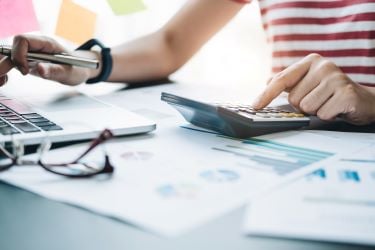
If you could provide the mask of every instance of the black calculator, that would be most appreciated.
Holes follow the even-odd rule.
[[[231,137],[242,138],[247,138],[260,135],[289,130],[301,129],[310,125],[310,117],[297,111],[288,105],[273,107],[268,107],[258,110],[253,109],[250,105],[245,105],[229,103],[207,103],[163,92],[161,95],[161,99],[176,108],[187,121],[194,125],[207,129],[213,130],[217,132]]]

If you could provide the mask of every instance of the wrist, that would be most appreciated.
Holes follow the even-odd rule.
[[[97,50],[92,50],[93,47],[101,49],[100,50],[100,55],[96,54],[96,56],[100,62],[97,71],[91,71],[90,75],[95,77],[93,77],[89,78],[86,82],[87,84],[91,84],[100,82],[108,80],[109,77],[112,71],[113,60],[112,59],[111,53],[111,49],[107,47],[104,46],[99,40],[95,39],[90,39],[75,50],[79,51],[84,50],[94,52]]]
[[[101,55],[99,51],[90,51],[93,55],[94,59],[98,60],[99,64],[98,68],[94,69],[89,69],[89,73],[88,78],[86,81],[90,79],[98,77],[102,70],[102,59]]]
[[[70,53],[73,55],[85,58],[96,60],[98,60],[99,64],[99,67],[95,69],[89,68],[85,68],[86,78],[84,81],[85,82],[90,79],[97,77],[100,73],[102,69],[102,60],[101,55],[99,51],[78,50],[77,50]]]

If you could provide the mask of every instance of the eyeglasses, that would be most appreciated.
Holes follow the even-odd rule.
[[[92,140],[87,149],[77,157],[76,156],[71,160],[61,161],[54,159],[55,154],[49,154],[52,144],[47,140],[43,141],[38,148],[39,158],[38,160],[31,160],[23,159],[25,146],[20,142],[13,139],[11,145],[12,153],[3,146],[0,145],[0,150],[6,158],[0,160],[0,172],[7,170],[14,166],[22,166],[37,165],[49,172],[60,175],[73,178],[80,178],[91,177],[100,174],[112,174],[114,171],[114,167],[110,162],[109,157],[103,148],[98,146],[103,144],[106,141],[113,137],[113,133],[109,129],[104,129],[96,139]]]

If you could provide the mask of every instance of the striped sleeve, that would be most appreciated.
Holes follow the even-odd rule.
[[[264,28],[267,34],[267,38],[272,45],[273,54],[273,73],[277,73],[310,53],[317,53],[331,60],[355,81],[363,84],[375,86],[375,0],[338,1],[328,0],[259,0]]]

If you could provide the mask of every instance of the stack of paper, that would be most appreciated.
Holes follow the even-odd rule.
[[[15,167],[0,175],[1,179],[49,198],[80,206],[95,212],[124,220],[160,234],[170,236],[178,235],[245,204],[249,200],[272,187],[293,178],[300,177],[322,166],[323,162],[338,153],[347,153],[349,149],[340,147],[342,142],[337,139],[305,132],[287,132],[264,136],[260,138],[242,141],[226,138],[210,133],[204,133],[178,127],[172,121],[169,125],[165,124],[155,135],[148,135],[127,138],[108,144],[106,148],[116,169],[113,177],[105,180],[96,178],[84,180],[73,180],[51,174],[36,166],[24,167]],[[55,159],[65,159],[70,155],[77,155],[83,151],[87,145],[83,145],[53,151]],[[364,147],[362,143],[353,143],[353,147]]]
[[[348,243],[375,245],[375,144],[364,150],[353,152],[323,165],[321,169],[315,171],[304,178],[289,185],[285,188],[272,193],[250,204],[245,224],[245,229],[247,234],[319,240]],[[357,142],[361,135],[357,134]]]

